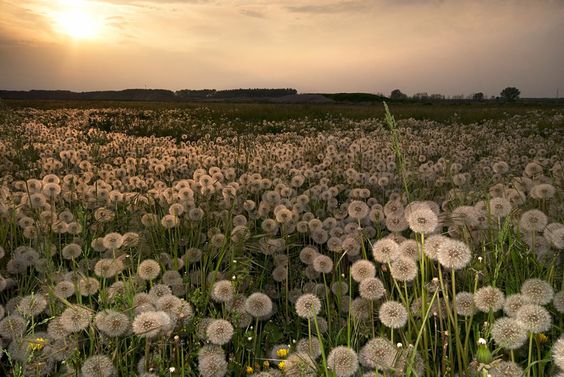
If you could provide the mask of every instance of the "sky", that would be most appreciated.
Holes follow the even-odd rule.
[[[300,92],[363,92],[388,94],[396,88],[410,95],[421,92],[449,95],[470,94],[480,91],[494,96],[507,86],[519,87],[522,97],[555,97],[557,89],[564,95],[564,0],[206,0],[0,0],[0,89],[24,90],[37,89],[64,89],[78,91],[148,88],[178,89],[285,87],[295,88]]]

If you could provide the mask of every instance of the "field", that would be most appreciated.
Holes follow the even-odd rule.
[[[285,105],[281,104],[46,102],[11,101],[0,106],[0,375],[13,376],[318,376],[564,376],[564,270],[564,106],[555,104],[391,104],[389,113],[382,105]]]

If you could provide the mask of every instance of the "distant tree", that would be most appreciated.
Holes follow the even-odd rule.
[[[483,101],[485,97],[483,92],[476,92],[478,93],[474,93],[472,97],[472,100],[477,101]]]
[[[430,97],[433,100],[444,100],[445,98],[445,96],[441,94],[437,93],[433,93],[435,94],[431,94]]]
[[[413,96],[414,99],[421,100],[425,100],[429,98],[429,96],[427,92],[418,92],[420,93],[415,93]]]
[[[514,101],[518,99],[520,94],[520,90],[515,87],[506,87],[506,88],[502,90],[500,94],[502,98],[508,101]]]
[[[398,89],[394,89],[391,93],[390,95],[390,99],[407,99],[407,95],[403,93]]]

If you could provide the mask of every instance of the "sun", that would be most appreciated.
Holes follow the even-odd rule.
[[[80,7],[73,7],[60,12],[54,17],[56,25],[59,31],[69,36],[74,39],[91,39],[96,37],[99,33],[101,25],[92,14],[90,14],[87,10]]]

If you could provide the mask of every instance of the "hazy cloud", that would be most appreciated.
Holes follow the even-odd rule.
[[[358,0],[350,0],[348,1],[342,1],[331,3],[315,3],[303,5],[298,5],[288,6],[285,8],[291,12],[299,13],[318,14],[327,14],[349,12],[357,12],[366,10],[372,8],[375,3],[374,1]]]
[[[0,86],[12,88],[63,88],[81,90],[139,87],[192,88],[266,87],[270,86],[295,87],[301,91],[364,91],[389,93],[394,87],[411,94],[422,91],[442,93],[449,95],[479,91],[496,95],[504,86],[513,85],[520,88],[524,96],[552,96],[557,86],[564,89],[564,51],[561,40],[564,30],[564,1],[489,0],[468,1],[408,0],[239,0],[224,1],[94,0],[86,2],[88,13],[100,20],[101,28],[96,38],[89,40],[74,40],[60,31],[55,15],[65,10],[65,0],[26,0],[0,0]]]
[[[256,10],[246,9],[242,9],[241,8],[240,13],[246,16],[258,18],[264,18],[266,17],[264,13]]]

